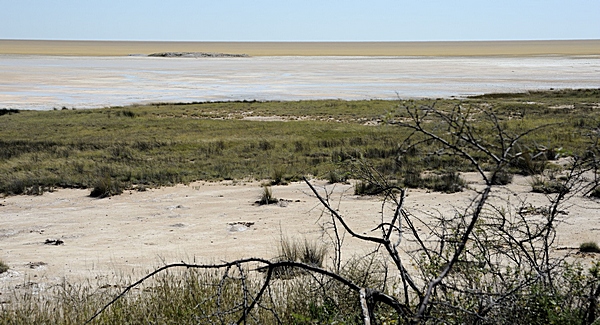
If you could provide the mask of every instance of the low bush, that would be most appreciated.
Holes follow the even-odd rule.
[[[403,176],[402,181],[404,186],[410,188],[420,188],[424,187],[425,184],[420,171],[412,170],[408,170],[410,171],[405,172]]]
[[[533,156],[530,152],[523,152],[512,162],[511,167],[515,169],[517,173],[526,176],[537,175],[542,174],[546,170],[548,165],[545,154],[537,156]]]
[[[327,247],[323,244],[321,244],[316,241],[310,241],[307,239],[302,240],[292,239],[281,236],[279,244],[277,248],[277,254],[276,261],[284,261],[299,262],[318,267],[322,267],[327,253]],[[279,268],[275,274],[279,277],[292,277],[298,274],[297,270],[292,268]]]
[[[16,109],[10,109],[2,108],[4,109],[0,109],[0,116],[14,114],[19,113],[20,111]]]
[[[266,186],[263,186],[263,190],[259,200],[256,202],[260,205],[266,205],[273,204],[278,202],[278,199],[273,196],[270,186]]]
[[[378,194],[381,190],[381,188],[379,185],[369,182],[360,181],[355,184],[354,190],[354,194],[357,195],[374,195]]]
[[[492,184],[495,185],[507,185],[511,183],[513,179],[513,174],[505,170],[500,170],[495,173],[491,179]]]
[[[288,182],[285,176],[285,170],[282,168],[277,168],[273,171],[271,185],[288,185]]]
[[[600,248],[596,242],[590,242],[585,242],[580,245],[579,250],[580,252],[599,253],[600,253]]]
[[[422,176],[418,173],[406,173],[403,178],[404,186],[411,188],[424,188],[439,192],[450,193],[461,192],[466,185],[466,183],[457,172],[448,172],[440,175],[430,174],[431,175]]]
[[[318,267],[322,267],[327,252],[327,248],[326,246],[315,241],[309,241],[308,239],[300,240],[291,239],[286,237],[282,237],[279,243],[277,261],[295,261]]]
[[[9,270],[9,266],[2,260],[0,260],[0,274],[7,272]]]
[[[124,189],[122,183],[117,180],[115,180],[108,174],[104,174],[99,177],[96,182],[90,194],[90,197],[101,198],[109,197],[114,195],[118,195],[122,193]]]
[[[542,177],[534,177],[531,182],[532,192],[537,193],[549,194],[558,193],[568,192],[567,186],[557,179],[545,179]]]
[[[466,185],[466,182],[462,179],[458,173],[454,172],[450,172],[437,176],[431,176],[426,179],[426,187],[433,190],[446,193],[450,193],[461,192]]]
[[[330,170],[327,175],[327,179],[330,184],[340,183],[344,183],[348,181],[348,177],[347,173],[344,173],[337,170]]]

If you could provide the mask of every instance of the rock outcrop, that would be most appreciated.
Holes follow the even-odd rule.
[[[165,57],[169,58],[173,57],[196,58],[229,58],[246,57],[250,56],[246,54],[230,54],[222,53],[200,52],[161,52],[147,55],[150,57]]]

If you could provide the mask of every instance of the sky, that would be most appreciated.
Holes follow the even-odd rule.
[[[427,41],[600,39],[600,0],[503,0],[499,1],[479,0],[302,0],[150,0],[143,1],[123,0],[0,0],[0,39],[97,40],[180,41]]]

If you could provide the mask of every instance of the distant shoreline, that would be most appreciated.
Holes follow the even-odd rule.
[[[146,55],[159,52],[198,52],[221,53],[242,53],[252,56],[529,56],[560,55],[571,56],[600,55],[600,40],[495,41],[442,41],[420,42],[166,42],[144,41],[82,41],[44,40],[0,40],[0,54],[25,55],[88,56],[123,56],[141,54]]]

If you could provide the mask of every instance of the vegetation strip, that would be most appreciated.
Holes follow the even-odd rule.
[[[510,131],[517,132],[550,123],[558,126],[527,137],[521,143],[532,151],[543,148],[547,158],[554,159],[584,150],[589,131],[600,124],[599,114],[600,90],[591,89],[488,95],[463,100],[379,101],[344,101],[334,100],[287,102],[235,102],[180,104],[164,104],[84,110],[24,111],[0,116],[0,194],[39,194],[58,187],[94,189],[93,195],[99,197],[119,194],[125,189],[174,185],[198,180],[257,179],[299,180],[302,175],[310,174],[323,178],[347,179],[349,161],[366,160],[384,174],[403,181],[408,186],[430,186],[442,191],[461,190],[447,183],[453,179],[452,173],[471,168],[466,164],[459,164],[455,158],[436,155],[405,154],[398,151],[411,131],[388,124],[392,118],[401,119],[406,117],[396,114],[402,105],[434,105],[443,110],[450,110],[458,105],[471,109],[488,108],[498,116]],[[512,166],[513,171],[528,173],[527,169],[535,169],[538,157],[523,161],[524,166]],[[277,121],[250,120],[251,117],[280,117]],[[434,171],[428,176],[418,177],[423,171]],[[482,122],[474,125],[484,128],[489,126]],[[437,174],[444,175],[445,179],[433,177]]]

